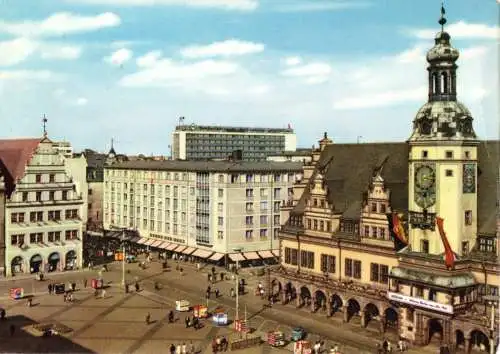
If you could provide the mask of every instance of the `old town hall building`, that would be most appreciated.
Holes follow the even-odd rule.
[[[269,280],[274,293],[280,295],[281,301],[348,322],[359,323],[362,327],[373,326],[385,337],[392,331],[395,338],[401,337],[418,346],[431,344],[466,353],[476,349],[488,351],[497,344],[499,268],[497,264],[499,159],[500,141],[480,141],[474,132],[472,114],[457,98],[456,86],[458,50],[451,46],[450,36],[443,28],[446,21],[442,15],[440,22],[442,28],[435,38],[435,45],[427,52],[429,93],[428,100],[416,114],[409,141],[397,143],[335,144],[326,135],[312,153],[312,160],[303,167],[303,179],[295,184],[289,219],[280,231],[280,267],[271,272]]]

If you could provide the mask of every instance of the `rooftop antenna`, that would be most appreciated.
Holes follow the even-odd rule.
[[[444,25],[445,25],[447,21],[445,17],[444,17],[446,12],[445,11],[444,4],[444,0],[441,4],[441,16],[438,22],[441,26],[441,32],[444,32]]]
[[[48,119],[47,119],[45,114],[44,114],[42,119],[43,127],[43,137],[46,138],[47,136],[47,132],[46,125],[48,121]]]

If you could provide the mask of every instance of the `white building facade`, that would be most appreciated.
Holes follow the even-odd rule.
[[[15,189],[5,203],[5,246],[4,275],[9,276],[24,273],[50,272],[82,268],[82,236],[84,229],[83,216],[86,211],[86,201],[81,194],[88,187],[78,185],[68,171],[86,167],[77,162],[71,169],[66,158],[55,149],[52,142],[46,137],[42,139],[0,140],[0,158],[12,173],[15,183]],[[17,150],[18,154],[11,154]]]
[[[278,128],[260,128],[238,127],[216,126],[202,126],[201,125],[179,125],[173,133],[171,155],[174,160],[213,159],[225,159],[236,150],[241,150],[243,160],[255,161],[262,160],[266,160],[266,156],[279,154],[283,151],[296,151],[297,141],[296,135],[293,129],[289,128],[282,129]]]
[[[278,163],[265,161],[257,162],[235,161],[130,161],[106,166],[104,176],[104,229],[109,230],[124,228],[137,230],[141,237],[148,240],[146,244],[166,243],[194,250],[205,251],[195,254],[208,256],[214,253],[221,255],[242,252],[270,251],[278,248],[278,231],[287,215],[282,215],[281,207],[291,196],[292,186],[301,170],[301,164],[292,162]]]

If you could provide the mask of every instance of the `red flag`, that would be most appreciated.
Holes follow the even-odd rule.
[[[395,236],[403,243],[407,245],[408,243],[403,225],[399,215],[397,213],[393,213],[392,216],[392,225],[393,229],[392,230]]]
[[[456,257],[453,251],[452,250],[443,227],[444,219],[440,217],[436,217],[436,224],[438,228],[443,244],[445,251],[445,263],[448,268],[453,268]]]

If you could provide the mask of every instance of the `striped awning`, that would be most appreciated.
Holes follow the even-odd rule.
[[[180,252],[187,255],[190,255],[197,249],[193,247],[188,247],[182,251]]]
[[[199,249],[197,249],[192,255],[196,257],[204,258],[208,258],[213,252],[211,251]]]
[[[279,250],[277,249],[273,250],[270,251],[276,256],[274,257],[279,257]]]
[[[260,259],[260,257],[257,252],[251,251],[252,252],[247,252],[243,253],[244,257],[248,260],[255,260]]]
[[[168,245],[166,249],[170,251],[172,251],[179,246],[177,245],[179,244],[170,243],[172,244]]]
[[[184,250],[188,248],[185,246],[180,246],[174,251],[176,252],[183,253]]]
[[[258,253],[261,257],[265,259],[268,258],[274,258],[276,257],[272,252],[268,250],[263,250],[265,251],[258,251]]]
[[[214,261],[218,261],[225,256],[223,255],[225,254],[220,253],[216,253],[214,254],[208,259]]]
[[[144,244],[144,245],[148,246],[152,246],[150,245],[156,241],[153,239],[148,239]]]
[[[233,253],[228,255],[231,260],[235,262],[240,261],[244,261],[245,259],[245,257],[240,253]]]
[[[139,244],[146,244],[144,243],[148,241],[148,239],[146,238],[141,238],[136,242]]]
[[[160,245],[164,242],[162,241],[158,240],[154,242],[151,244],[151,247],[159,247],[159,245]]]
[[[170,244],[171,243],[164,241],[166,242],[161,242],[163,243],[158,246],[158,247],[162,249],[167,249],[167,248]]]

